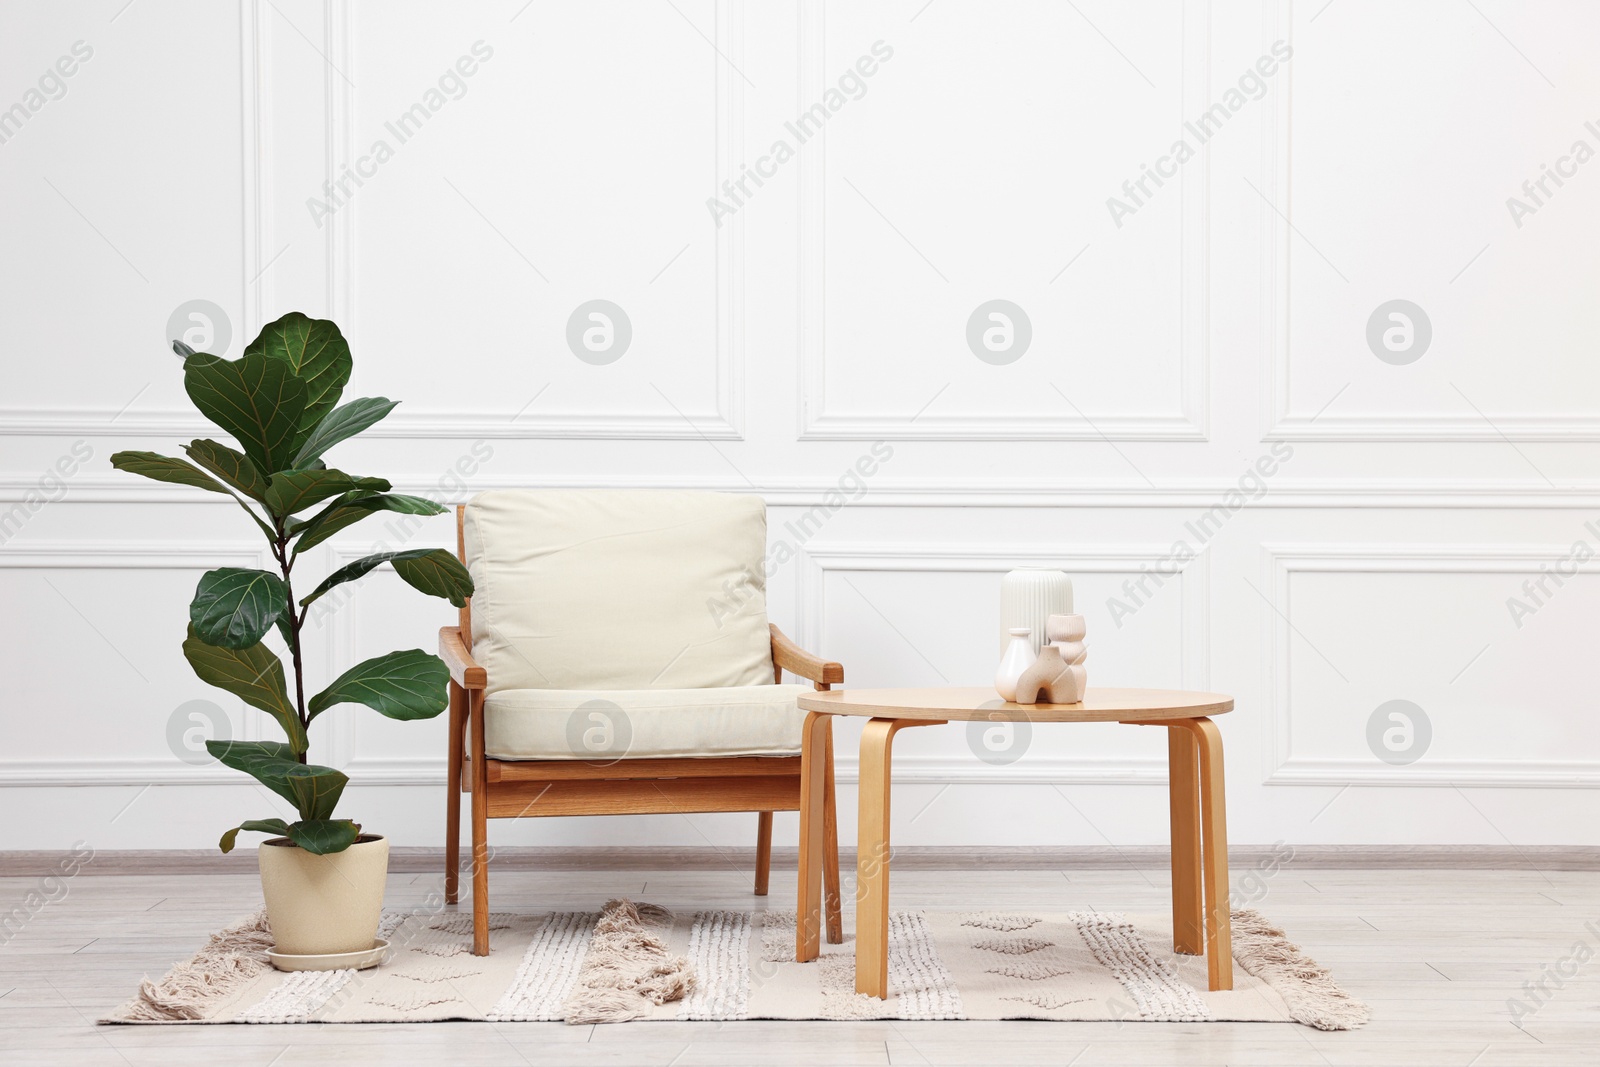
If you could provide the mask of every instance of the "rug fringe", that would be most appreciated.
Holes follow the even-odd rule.
[[[670,927],[672,916],[666,908],[619,899],[605,903],[574,988],[561,1009],[568,1025],[620,1022],[645,1016],[645,1004],[657,1005],[682,999],[695,985],[695,972],[685,957],[668,957],[665,943],[649,929]]]
[[[267,953],[273,942],[264,910],[210,936],[205,946],[190,959],[177,964],[158,981],[142,980],[137,996],[99,1021],[103,1023],[178,1022],[204,1020],[216,1001],[229,996],[241,986],[270,967]]]
[[[1299,1022],[1323,1030],[1347,1030],[1361,1027],[1369,1021],[1370,1010],[1365,1004],[1353,998],[1334,982],[1329,971],[1308,956],[1279,929],[1254,909],[1232,910],[1232,937],[1234,959],[1249,973],[1267,982],[1285,1001],[1293,1018]]]

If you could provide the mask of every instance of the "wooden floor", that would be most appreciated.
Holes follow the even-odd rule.
[[[1600,873],[1575,871],[1321,870],[1290,866],[1271,876],[1257,905],[1373,1008],[1373,1022],[1362,1031],[1328,1034],[1297,1025],[995,1022],[797,1023],[501,1024],[95,1027],[91,1020],[127,997],[143,975],[157,975],[199,946],[207,933],[254,909],[260,889],[253,875],[79,876],[0,950],[0,1063],[11,1065],[227,1064],[231,1067],[324,1063],[449,1065],[598,1064],[1075,1064],[1441,1065],[1596,1064],[1600,1055]],[[1166,906],[1166,877],[1158,870],[903,871],[895,874],[895,906],[1083,908],[1158,912]],[[495,909],[591,908],[616,895],[678,907],[753,906],[748,873],[722,866],[695,871],[496,872]],[[1596,954],[1535,1013],[1513,1026],[1506,1002],[1571,954],[1580,941]],[[419,905],[442,881],[432,874],[391,876],[389,906]],[[37,877],[0,877],[0,916],[40,885]],[[771,906],[793,906],[793,874],[774,871]]]

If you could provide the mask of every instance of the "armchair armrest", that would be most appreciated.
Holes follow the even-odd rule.
[[[844,680],[844,669],[840,663],[825,661],[819,657],[802,649],[777,627],[769,624],[772,646],[772,655],[775,666],[822,685],[842,684]]]
[[[458,626],[440,628],[439,637],[439,655],[449,669],[451,679],[463,688],[470,690],[481,690],[486,688],[487,682],[486,670],[475,662],[463,639]]]

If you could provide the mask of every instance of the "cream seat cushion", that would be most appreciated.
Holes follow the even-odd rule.
[[[487,697],[485,704],[485,753],[491,758],[511,760],[605,760],[704,756],[799,755],[804,714],[797,706],[798,695],[811,690],[809,686],[769,684],[713,688],[636,690],[567,690],[533,689],[504,690]]]
[[[476,587],[472,602],[473,655],[487,672],[489,695],[509,690],[667,690],[758,686],[774,681],[765,596],[766,512],[761,497],[707,492],[580,490],[510,490],[481,493],[467,506],[464,525],[466,561]]]

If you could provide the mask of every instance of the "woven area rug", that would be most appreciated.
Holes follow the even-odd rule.
[[[1101,912],[898,910],[891,915],[889,999],[879,1000],[854,993],[852,937],[807,965],[794,962],[795,912],[713,910],[677,913],[625,901],[611,901],[600,911],[491,916],[492,955],[472,956],[470,912],[386,913],[379,933],[393,943],[387,962],[374,969],[289,974],[275,971],[265,959],[272,937],[262,914],[213,935],[206,946],[102,1021],[108,1023],[279,1023],[481,1021],[563,1021],[572,1024],[637,1020],[1074,1020],[1295,1022],[1329,1030],[1362,1026],[1368,1011],[1254,910],[1233,911],[1235,990],[1208,992],[1204,959],[1172,954],[1169,920]]]

